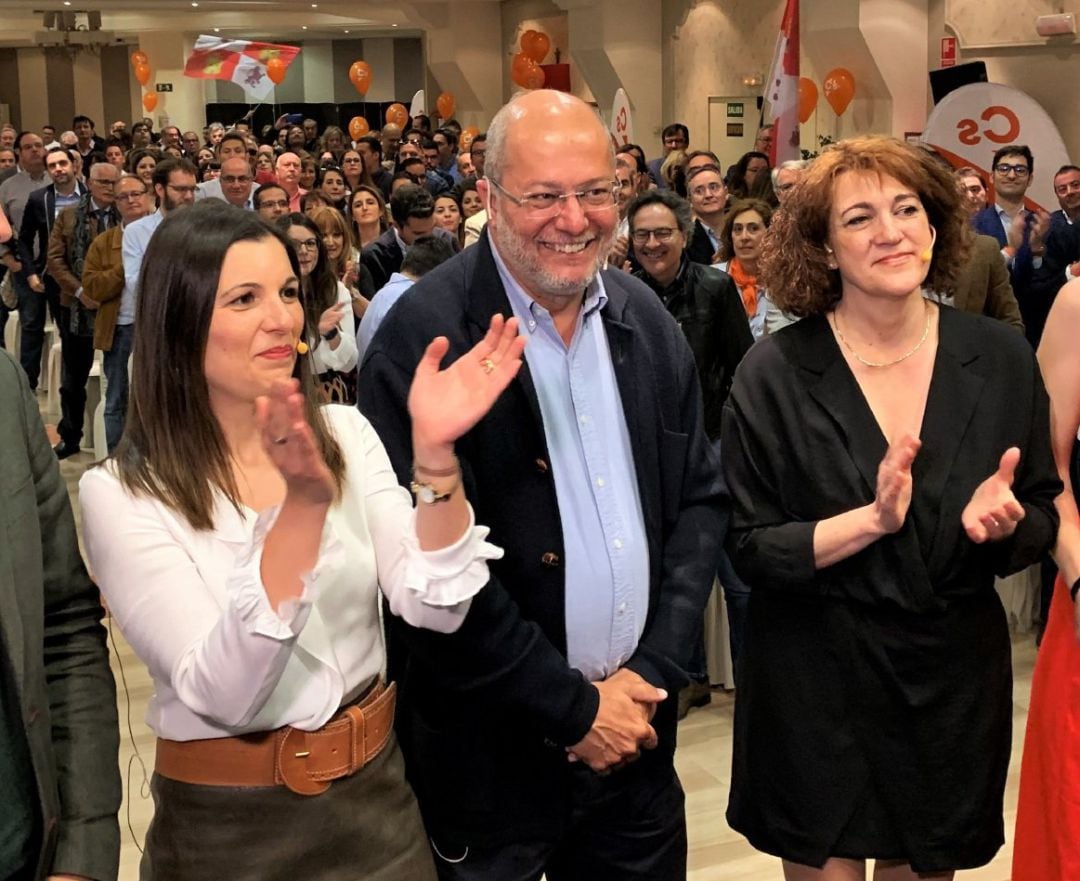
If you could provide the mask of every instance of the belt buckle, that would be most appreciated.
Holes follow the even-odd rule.
[[[313,743],[309,743],[308,733],[289,727],[279,737],[276,752],[276,775],[285,786],[295,793],[306,796],[318,795],[329,789],[330,781],[314,779],[309,772],[307,760],[310,756]]]

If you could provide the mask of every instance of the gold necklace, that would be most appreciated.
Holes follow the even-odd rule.
[[[894,360],[883,362],[870,361],[859,354],[847,340],[839,328],[838,321],[835,310],[832,314],[832,321],[835,332],[840,341],[857,360],[865,366],[873,368],[885,368],[893,366],[906,360],[919,351],[928,337],[932,320],[932,312],[930,306],[926,303],[926,323],[922,335],[914,347]]]

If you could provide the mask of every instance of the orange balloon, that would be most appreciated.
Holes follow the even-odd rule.
[[[438,97],[436,101],[436,107],[440,118],[444,120],[449,119],[453,117],[456,105],[454,97],[451,93],[443,92]]]
[[[519,53],[513,57],[511,68],[511,79],[518,86],[529,89],[542,87],[544,80],[544,75],[537,62],[523,53]],[[539,86],[531,84],[539,81]]]
[[[525,76],[523,84],[525,88],[530,90],[543,88],[546,82],[546,75],[539,65],[534,63],[534,68],[528,71]]]
[[[522,36],[521,45],[523,53],[537,63],[542,63],[546,57],[550,49],[550,38],[545,33],[533,30],[529,30]]]
[[[804,77],[800,77],[798,86],[799,104],[798,114],[800,123],[806,123],[816,109],[819,95],[816,85],[811,79]]]
[[[349,78],[359,94],[365,96],[370,87],[372,79],[372,71],[370,66],[366,61],[358,60],[353,63],[349,70]]]
[[[146,112],[153,112],[156,108],[158,104],[158,95],[154,92],[146,92],[142,98],[142,103]]]
[[[368,134],[370,130],[367,120],[362,116],[355,116],[350,121],[348,125],[349,134],[354,141],[356,141]]]
[[[267,60],[267,74],[271,81],[276,85],[282,83],[285,78],[287,70],[287,66],[281,58],[276,57]]]
[[[408,126],[410,119],[408,111],[402,103],[394,103],[388,107],[385,114],[386,123],[397,125],[403,129]]]
[[[133,68],[140,64],[148,64],[148,56],[140,50],[133,52],[130,60]]]
[[[828,73],[823,82],[823,88],[826,99],[834,111],[838,116],[843,114],[853,98],[855,91],[855,80],[850,71],[844,68],[836,68]]]
[[[149,65],[141,62],[134,67],[134,75],[137,80],[142,86],[146,86],[150,80],[151,72]]]
[[[463,129],[459,142],[460,149],[465,153],[469,150],[473,141],[479,133],[478,127],[474,126],[468,126]]]

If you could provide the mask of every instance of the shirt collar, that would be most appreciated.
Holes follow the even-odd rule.
[[[535,319],[542,315],[550,314],[545,308],[539,304],[522,288],[506,265],[493,240],[490,240],[491,250],[501,281],[515,313],[522,314],[529,314]],[[582,317],[586,318],[606,306],[608,299],[601,274],[597,273],[596,278],[586,287],[581,313]],[[536,329],[527,327],[523,329],[531,333]]]

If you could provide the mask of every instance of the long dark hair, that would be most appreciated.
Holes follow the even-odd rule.
[[[307,215],[297,212],[293,212],[277,219],[276,225],[288,247],[291,259],[295,259],[294,246],[286,231],[293,226],[299,226],[309,231],[315,237],[318,254],[316,264],[307,278],[302,279],[302,299],[305,316],[305,328],[313,332],[318,326],[320,318],[325,311],[338,302],[338,280],[331,262],[327,256],[320,229]],[[299,266],[296,262],[298,279],[300,277]]]
[[[221,428],[212,411],[204,368],[207,341],[222,264],[229,247],[238,242],[275,238],[287,251],[295,275],[300,276],[296,255],[287,238],[254,215],[213,198],[169,214],[151,238],[144,260],[137,295],[138,307],[134,331],[134,355],[129,407],[123,436],[114,456],[120,481],[130,493],[152,496],[182,515],[197,530],[212,530],[216,490],[222,493],[241,512],[240,494],[233,476],[229,451]],[[305,397],[306,416],[320,450],[340,488],[345,469],[343,455],[320,411],[309,358],[297,357],[293,373]]]

